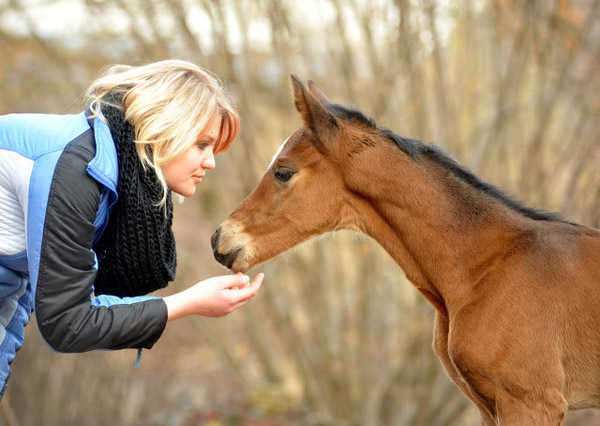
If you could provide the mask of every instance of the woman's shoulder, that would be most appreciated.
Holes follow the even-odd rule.
[[[26,114],[16,114],[0,115],[0,149],[6,149],[15,151],[29,158],[35,158],[46,153],[63,149],[72,140],[90,128],[84,113],[59,115],[55,114]]]

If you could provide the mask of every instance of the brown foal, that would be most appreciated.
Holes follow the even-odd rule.
[[[309,81],[309,91],[292,75],[295,104],[305,124],[283,144],[258,186],[217,229],[211,241],[216,259],[234,271],[244,271],[312,237],[331,231],[349,229],[365,233],[381,244],[405,272],[408,278],[436,309],[433,347],[449,376],[479,410],[483,425],[561,425],[567,410],[600,406],[600,230],[567,222],[556,215],[523,206],[457,163],[438,147],[402,137],[379,127],[361,112],[331,103],[317,85]]]

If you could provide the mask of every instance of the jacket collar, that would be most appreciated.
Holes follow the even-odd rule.
[[[96,143],[96,153],[94,157],[88,164],[88,171],[93,177],[112,191],[116,196],[118,181],[118,164],[116,148],[109,128],[101,112],[100,115],[92,118],[87,118],[90,125],[94,132],[94,136]]]

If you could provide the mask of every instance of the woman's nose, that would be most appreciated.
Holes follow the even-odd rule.
[[[215,160],[214,152],[212,147],[208,147],[205,151],[206,155],[202,163],[202,167],[205,169],[214,169],[216,165]]]

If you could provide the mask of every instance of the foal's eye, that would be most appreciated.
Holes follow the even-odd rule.
[[[286,182],[290,180],[294,173],[293,171],[287,170],[279,170],[275,171],[275,178],[280,181],[282,182]]]

